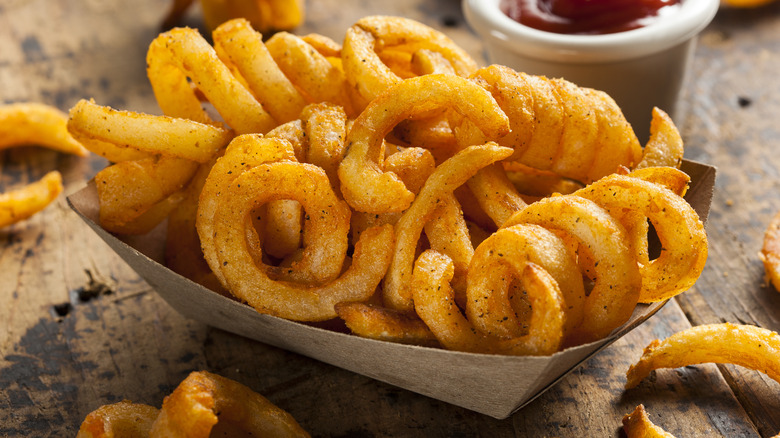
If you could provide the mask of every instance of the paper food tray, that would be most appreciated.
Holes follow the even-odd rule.
[[[250,307],[215,293],[173,272],[158,262],[165,236],[159,233],[122,240],[101,228],[98,222],[98,201],[94,183],[67,198],[69,205],[93,230],[171,306],[186,317],[265,343],[294,352],[421,394],[500,419],[506,418],[538,396],[583,362],[643,322],[661,308],[664,303],[638,306],[630,321],[603,340],[565,350],[547,357],[523,357],[465,353],[372,340],[302,324],[259,313]],[[682,169],[693,178],[686,198],[705,222],[708,215],[715,178],[715,167],[685,160]]]

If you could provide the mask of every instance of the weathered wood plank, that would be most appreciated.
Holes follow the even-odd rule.
[[[718,167],[718,177],[708,225],[710,255],[702,277],[692,290],[677,299],[693,325],[725,321],[757,325],[780,332],[780,294],[765,283],[762,263],[757,256],[762,244],[763,234],[770,219],[780,208],[780,154],[776,152],[780,129],[777,123],[780,82],[772,78],[780,68],[780,58],[777,43],[780,38],[780,3],[756,10],[722,9],[711,26],[702,34],[697,52],[698,58],[691,81],[684,98],[689,110],[683,125],[688,157],[704,161]],[[758,373],[731,366],[725,366],[720,369],[763,436],[774,436],[780,429],[780,384]]]

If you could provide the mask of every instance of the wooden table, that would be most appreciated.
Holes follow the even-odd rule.
[[[73,436],[86,414],[100,405],[125,399],[160,406],[163,398],[192,370],[206,369],[245,383],[291,413],[314,436],[619,436],[622,416],[643,402],[655,422],[679,437],[714,436],[772,436],[780,431],[780,385],[763,374],[734,366],[704,365],[660,372],[637,388],[624,392],[624,373],[648,342],[696,324],[727,322],[754,324],[780,332],[780,294],[766,284],[757,254],[766,224],[780,206],[780,129],[777,124],[780,101],[780,2],[757,10],[722,9],[701,36],[678,124],[686,141],[686,157],[718,166],[719,172],[708,225],[711,255],[697,286],[666,305],[658,315],[580,367],[523,410],[503,422],[403,390],[331,366],[187,320],[170,308],[67,208],[64,196],[42,213],[0,232],[0,436]],[[145,53],[168,6],[162,0],[3,0],[0,4],[0,102],[39,101],[67,110],[81,97],[123,109],[159,113],[145,74]],[[366,14],[407,15],[444,31],[480,61],[484,61],[481,44],[465,25],[458,0],[397,0],[393,1],[307,0],[307,21],[296,33],[318,32],[340,41],[349,25]],[[0,153],[0,191],[37,179],[55,167],[63,173],[68,194],[77,190],[107,163],[99,158],[80,159],[37,148],[18,148]],[[192,10],[183,23],[199,27],[197,9]]]

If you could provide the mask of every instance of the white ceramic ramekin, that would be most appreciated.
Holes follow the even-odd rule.
[[[652,106],[656,106],[670,114],[675,120],[678,95],[686,79],[698,33],[708,25],[718,10],[719,0],[683,0],[680,8],[674,13],[663,17],[653,24],[630,31],[600,35],[566,35],[537,30],[520,24],[507,16],[499,8],[499,0],[463,0],[463,10],[469,24],[484,42],[489,63],[504,65],[525,73],[557,78],[561,77],[579,85],[603,90],[612,96],[620,106],[640,139],[644,141],[648,137]]]

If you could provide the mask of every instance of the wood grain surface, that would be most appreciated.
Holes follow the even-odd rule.
[[[682,97],[678,123],[686,143],[686,157],[718,166],[719,171],[708,227],[711,254],[697,286],[667,304],[656,316],[587,362],[510,419],[497,420],[185,319],[172,309],[67,208],[64,195],[42,213],[0,232],[0,436],[74,436],[85,415],[101,405],[127,399],[156,406],[192,370],[205,369],[242,382],[292,414],[313,436],[332,437],[541,436],[620,437],[622,416],[643,402],[654,422],[679,437],[768,437],[780,432],[780,385],[763,374],[735,366],[707,364],[657,372],[635,389],[624,391],[625,372],[649,342],[693,325],[725,321],[752,324],[780,332],[780,294],[766,284],[758,252],[767,222],[780,207],[780,129],[777,124],[780,100],[780,1],[755,10],[722,9],[699,39],[692,75]],[[162,0],[0,0],[0,103],[39,101],[67,110],[81,97],[121,109],[159,113],[144,70],[147,46],[158,33],[169,3]],[[419,20],[446,33],[484,65],[481,43],[465,24],[458,0],[307,0],[307,20],[295,33],[317,32],[340,41],[348,27],[360,17],[372,14],[400,15]],[[34,147],[9,149],[0,153],[0,191],[8,191],[58,168],[63,174],[67,194],[77,191],[107,162],[97,157],[77,158]],[[181,24],[201,27],[198,9],[193,8]]]

